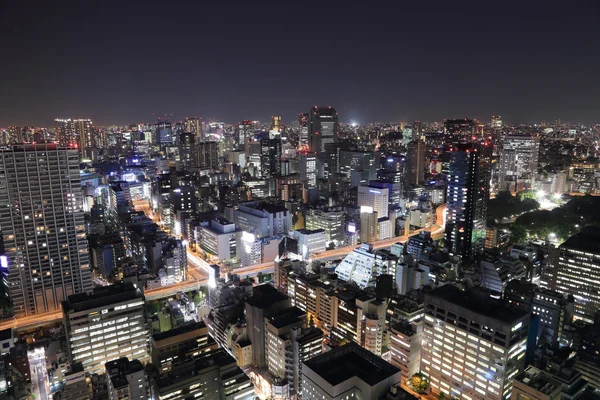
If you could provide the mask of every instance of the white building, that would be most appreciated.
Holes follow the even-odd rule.
[[[533,189],[535,185],[535,178],[537,171],[540,143],[540,138],[537,136],[521,136],[511,135],[504,138],[500,152],[499,169],[499,186],[500,190],[509,190],[513,192],[524,189]]]
[[[365,287],[374,285],[376,277],[382,274],[389,274],[395,277],[398,258],[387,251],[373,251],[371,246],[367,244],[362,244],[360,248],[354,250],[348,254],[336,268],[335,272],[338,276],[342,280],[355,282],[360,288],[364,289]]]
[[[107,362],[124,357],[144,362],[148,361],[149,335],[145,314],[145,303],[143,293],[132,284],[119,284],[96,288],[91,292],[72,295],[63,304],[63,316],[69,350],[71,365],[78,362],[82,363],[85,370],[91,373],[103,373]]]
[[[503,303],[493,300],[483,291],[475,291],[465,292],[452,285],[445,285],[425,295],[425,317],[421,353],[421,372],[429,378],[432,393],[438,396],[441,392],[462,400],[498,400],[511,398],[512,378],[524,369],[529,327],[530,316],[528,312],[507,307]]]
[[[367,186],[358,186],[358,192],[357,205],[360,207],[371,207],[373,212],[377,213],[379,218],[388,217],[389,192],[389,188],[378,188]]]
[[[410,224],[417,227],[422,228],[430,228],[433,223],[433,214],[432,210],[424,210],[416,209],[410,211]]]
[[[235,223],[241,230],[251,233],[259,237],[265,237],[274,236],[278,234],[286,234],[293,229],[292,218],[292,214],[286,208],[268,203],[256,201],[244,203],[239,206],[239,209],[235,211]]]
[[[344,242],[344,220],[345,216],[343,210],[340,206],[335,208],[319,209],[309,209],[305,218],[305,223],[306,229],[313,230],[323,229],[325,231],[327,244],[333,242],[336,246]]]
[[[402,371],[402,383],[406,384],[415,373],[419,372],[420,366],[421,341],[422,335],[422,323],[414,324],[407,321],[402,321],[391,327],[391,338],[390,342],[391,350],[391,364],[398,368]]]
[[[300,175],[302,180],[306,185],[307,188],[310,189],[316,188],[317,180],[317,153],[300,153]]]
[[[233,257],[237,257],[237,243],[238,239],[241,235],[241,231],[236,229],[236,225],[225,220],[212,220],[205,226],[198,227],[198,242],[200,247],[210,253],[216,256],[221,260],[229,260]]]
[[[4,254],[0,255],[3,270],[9,274],[2,279],[8,282],[8,291],[17,317],[60,310],[60,303],[72,294],[92,290],[92,284],[84,218],[82,194],[79,171],[79,154],[76,148],[62,148],[52,144],[15,146],[0,152],[0,226],[3,237]]]
[[[242,267],[254,265],[262,263],[262,241],[252,234],[247,232],[243,232],[237,240],[237,246],[239,250],[240,260]]]
[[[292,237],[298,241],[298,248],[299,254],[302,260],[307,260],[312,257],[310,255],[318,254],[325,251],[327,246],[327,240],[325,232],[323,229],[314,230],[303,229],[291,232]]]

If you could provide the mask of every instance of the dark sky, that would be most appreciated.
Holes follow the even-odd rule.
[[[159,1],[45,1],[0,0],[0,127],[11,125],[52,126],[54,117],[90,117],[99,125],[135,123],[155,120],[154,114],[174,114],[173,121],[193,115],[233,122],[243,119],[262,119],[281,114],[286,123],[315,104],[336,106],[342,121],[440,120],[455,117],[475,117],[487,122],[491,114],[501,114],[507,121],[526,122],[557,119],[600,123],[600,4],[596,1],[417,1],[361,2],[357,5],[332,1]]]

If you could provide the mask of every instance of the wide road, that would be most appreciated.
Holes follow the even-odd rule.
[[[407,235],[404,235],[371,243],[374,249],[381,249],[389,247],[396,243],[406,243],[410,237],[418,234],[423,231],[430,231],[432,238],[437,239],[444,234],[446,218],[446,205],[444,204],[436,208],[436,217],[435,224],[428,228],[421,229],[414,231]],[[333,260],[337,258],[341,258],[360,246],[348,246],[326,251],[315,255],[311,258],[314,260]],[[244,267],[233,270],[232,272],[243,276],[250,275],[255,275],[260,272],[267,273],[274,267],[273,262],[266,262],[268,263],[259,264],[252,266]]]
[[[200,286],[206,286],[209,282],[209,265],[206,261],[189,251],[188,252],[188,281],[169,286],[146,290],[145,295],[148,300],[158,299],[173,296],[180,291],[196,290]],[[62,311],[33,315],[0,322],[0,330],[9,328],[18,329],[32,328],[62,321]],[[409,237],[416,235],[423,231],[430,231],[434,240],[444,233],[446,205],[441,205],[436,210],[436,219],[435,224],[429,228],[418,230],[405,235],[372,243],[374,249],[380,249],[389,247],[395,243],[405,243]],[[268,273],[273,271],[274,265],[272,261],[265,263],[236,269],[232,272],[244,276],[254,276],[261,272]],[[326,251],[313,256],[313,260],[332,260],[341,258],[359,246],[348,246]],[[154,217],[151,213],[148,201],[136,201],[134,204],[137,210],[142,210],[150,217]]]

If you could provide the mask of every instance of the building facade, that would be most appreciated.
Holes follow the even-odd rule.
[[[5,254],[0,254],[3,273],[7,274],[8,289],[16,317],[60,310],[61,303],[70,295],[91,290],[92,286],[88,248],[86,237],[82,194],[79,171],[79,155],[76,148],[65,148],[52,144],[15,146],[8,150],[0,151],[0,227]]]

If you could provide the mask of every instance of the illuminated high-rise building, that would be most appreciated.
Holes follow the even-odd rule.
[[[179,133],[179,140],[178,142],[180,163],[179,164],[180,170],[187,171],[191,170],[194,165],[196,158],[196,154],[197,148],[195,142],[196,135],[190,132]]]
[[[444,151],[448,151],[452,147],[462,143],[469,143],[473,141],[473,137],[477,135],[477,124],[474,120],[466,119],[453,119],[444,121],[444,130],[443,139]]]
[[[425,314],[421,350],[421,372],[426,375],[430,382],[431,390],[436,396],[442,393],[463,400],[507,400],[511,398],[512,386],[512,379],[524,369],[530,322],[530,313],[514,308],[509,308],[506,304],[490,298],[485,292],[469,289],[465,292],[452,285],[445,285],[425,295]]]
[[[17,126],[9,126],[7,132],[6,145],[23,143],[24,140],[22,132],[22,128]]]
[[[62,303],[63,319],[69,351],[69,355],[71,363],[81,362],[85,370],[91,373],[103,373],[107,362],[124,357],[145,363],[149,361],[149,335],[145,309],[145,299],[141,290],[131,283],[98,287],[87,292],[71,295]]]
[[[316,153],[305,152],[300,154],[300,175],[303,183],[306,185],[307,189],[312,189],[316,188],[317,180],[317,158]]]
[[[306,149],[309,145],[309,133],[308,129],[309,119],[309,113],[300,113],[299,116],[299,123],[300,127],[299,138],[299,148]]]
[[[491,128],[495,130],[497,130],[502,129],[503,125],[502,119],[501,116],[499,116],[495,115],[497,116],[492,116],[491,121]]]
[[[78,146],[80,151],[82,152],[97,145],[93,133],[91,119],[55,119],[56,127],[56,140],[60,146],[68,147],[71,146]]]
[[[72,294],[88,291],[92,288],[87,240],[85,230],[83,203],[79,170],[79,154],[77,149],[60,147],[55,144],[20,145],[0,152],[0,228],[6,258],[1,262],[8,271],[9,292],[17,317],[60,310],[60,302]]]
[[[409,144],[406,160],[406,184],[419,185],[424,181],[425,161],[425,142],[422,138],[418,138]]]
[[[173,128],[171,123],[166,121],[160,121],[156,124],[154,133],[153,144],[158,145],[166,145],[173,144],[174,142]]]
[[[282,128],[281,123],[281,116],[272,116],[272,130],[274,131],[281,132]]]
[[[324,154],[326,143],[332,143],[338,140],[339,128],[338,115],[335,109],[331,107],[319,107],[315,106],[309,113],[309,123],[308,127],[310,151],[316,152],[319,155]]]
[[[196,168],[203,169],[217,169],[219,164],[219,159],[218,142],[212,141],[203,141],[197,143],[196,148],[196,160],[195,164]]]
[[[447,220],[445,236],[445,242],[450,254],[460,256],[464,259],[470,259],[483,251],[486,233],[487,204],[489,196],[489,189],[491,154],[491,146],[487,144],[462,144],[452,147],[449,168],[447,194]]]
[[[537,136],[520,136],[512,135],[504,137],[500,151],[499,170],[499,189],[515,192],[526,189],[533,189],[535,184],[535,177],[537,173],[538,160],[540,147],[540,138]]]
[[[545,281],[544,286],[557,291],[566,297],[573,294],[575,301],[575,309],[574,318],[590,323],[594,323],[596,313],[600,307],[600,250],[598,246],[600,242],[600,228],[594,227],[585,227],[580,232],[566,240],[559,248],[559,254],[551,271],[552,278]]]
[[[260,166],[262,177],[266,179],[281,175],[282,140],[278,138],[270,139],[266,138],[260,140],[261,152],[260,158],[261,162],[261,166]]]
[[[186,118],[184,123],[185,125],[185,132],[188,132],[192,134],[197,138],[199,139],[203,138],[202,125],[202,119],[197,117],[192,117],[190,118]]]
[[[238,129],[238,145],[240,149],[244,149],[246,141],[251,138],[254,131],[254,126],[252,122],[253,121],[245,120],[239,124]]]

